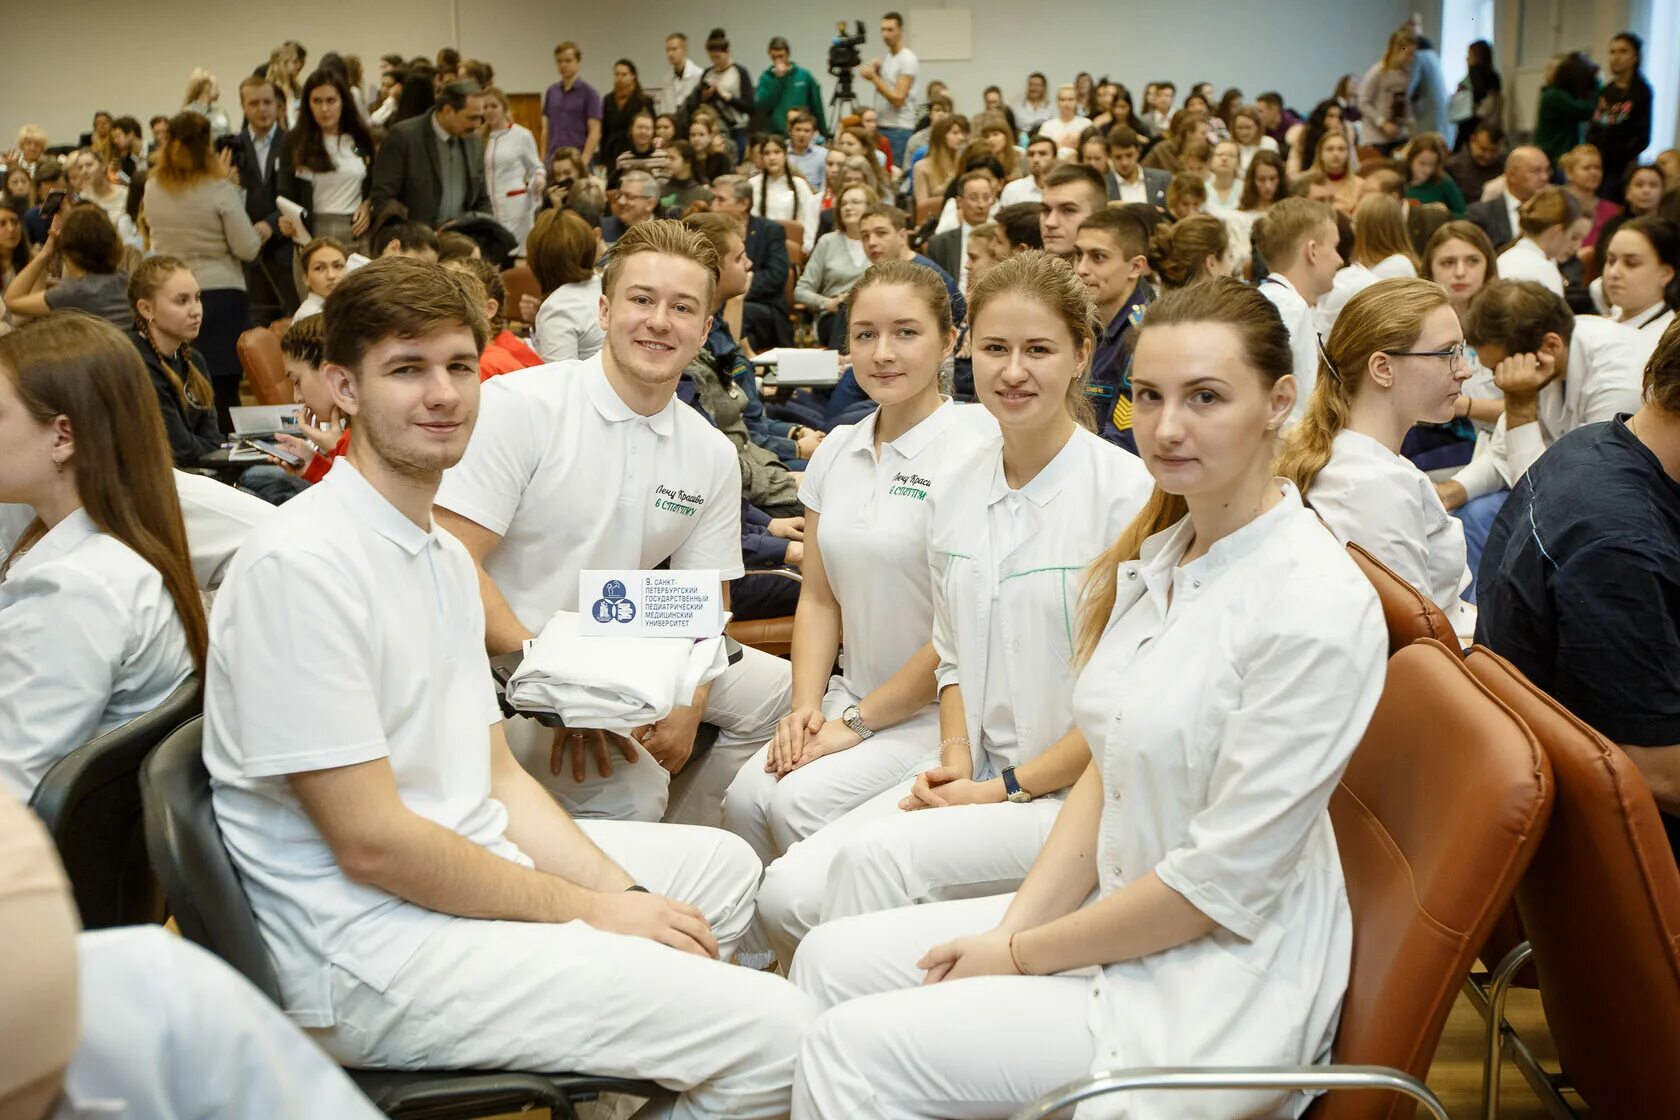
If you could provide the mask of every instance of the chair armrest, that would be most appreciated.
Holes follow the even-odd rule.
[[[789,567],[772,567],[768,568],[747,568],[743,576],[771,576],[789,580],[798,583],[802,583],[803,578],[801,573],[797,570]]]
[[[1450,1120],[1447,1111],[1431,1091],[1415,1077],[1390,1067],[1362,1065],[1306,1065],[1267,1067],[1143,1067],[1105,1072],[1061,1087],[1014,1114],[1011,1120],[1046,1120],[1063,1109],[1090,1098],[1111,1093],[1143,1089],[1176,1090],[1262,1088],[1293,1090],[1376,1089],[1401,1093],[1421,1103],[1435,1120]]]

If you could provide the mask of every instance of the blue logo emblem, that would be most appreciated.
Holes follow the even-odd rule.
[[[637,611],[636,604],[627,597],[627,589],[621,581],[610,580],[603,586],[602,597],[592,605],[592,615],[598,623],[607,624],[612,622],[629,623],[635,619]]]

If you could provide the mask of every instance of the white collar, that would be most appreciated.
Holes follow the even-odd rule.
[[[438,530],[434,521],[430,529],[422,529],[399,510],[363,476],[347,456],[339,456],[320,485],[328,487],[357,515],[358,522],[389,540],[411,556],[415,556],[428,546],[439,542]]]
[[[940,406],[894,440],[884,442],[882,447],[890,447],[903,459],[915,459],[939,437],[956,417],[956,407],[950,398],[943,398]],[[879,414],[878,410],[858,423],[858,443],[854,450],[868,454],[872,457],[876,424]]]
[[[1001,450],[996,461],[993,483],[988,505],[995,504],[1012,493],[1019,493],[1041,509],[1060,494],[1074,468],[1073,461],[1079,454],[1078,447],[1086,430],[1076,425],[1064,447],[1024,486],[1014,490],[1008,485]]]
[[[675,410],[678,405],[674,393],[661,410],[651,416],[644,416],[634,411],[619,395],[606,376],[602,357],[600,353],[586,361],[590,368],[579,374],[585,378],[584,385],[587,396],[601,417],[610,423],[640,421],[662,437],[671,435],[674,429]]]
[[[8,575],[16,576],[46,562],[68,555],[88,539],[100,531],[83,507],[78,507],[47,531],[26,551],[12,562]]]

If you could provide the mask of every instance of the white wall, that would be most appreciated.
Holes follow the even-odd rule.
[[[639,65],[646,85],[657,84],[665,32],[684,30],[703,65],[702,41],[713,26],[729,29],[738,59],[756,76],[765,63],[764,45],[773,33],[789,38],[796,60],[819,74],[827,94],[833,82],[822,70],[836,17],[864,18],[868,34],[865,59],[879,53],[878,16],[887,7],[775,0],[643,0],[636,4],[542,0],[292,0],[277,6],[242,0],[174,0],[161,8],[118,0],[71,0],[73,16],[51,3],[10,3],[5,17],[6,61],[0,68],[0,147],[7,147],[24,121],[42,124],[54,143],[73,142],[99,107],[144,118],[178,109],[188,73],[196,65],[208,66],[223,82],[223,107],[238,121],[236,84],[281,38],[297,38],[316,56],[329,49],[360,54],[372,73],[379,53],[426,54],[449,43],[496,66],[498,83],[510,91],[538,91],[554,79],[550,51],[559,39],[575,39],[583,46],[585,78],[604,89],[613,59],[626,55]],[[1380,54],[1387,34],[1414,9],[1426,12],[1426,30],[1437,31],[1440,0],[1132,0],[1124,5],[1108,0],[971,0],[975,57],[965,61],[926,61],[922,75],[948,81],[962,110],[977,108],[982,88],[996,82],[1016,101],[1030,69],[1044,70],[1055,84],[1082,70],[1115,76],[1138,92],[1149,79],[1170,78],[1182,89],[1197,79],[1238,86],[1250,96],[1274,87],[1305,114],[1343,72],[1362,73]],[[888,0],[907,13],[916,7],[961,7],[963,0]],[[67,66],[66,50],[96,63]]]

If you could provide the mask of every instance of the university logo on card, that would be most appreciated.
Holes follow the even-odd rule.
[[[596,621],[603,624],[614,623],[630,623],[637,617],[637,604],[627,596],[627,590],[623,582],[616,580],[609,580],[603,585],[601,598],[595,601],[592,608],[592,614]]]
[[[705,500],[703,495],[689,492],[680,488],[673,488],[655,484],[654,509],[675,513],[687,517],[695,517]]]
[[[907,474],[901,472],[895,474],[888,492],[889,496],[903,496],[924,502],[933,481],[913,473]]]

